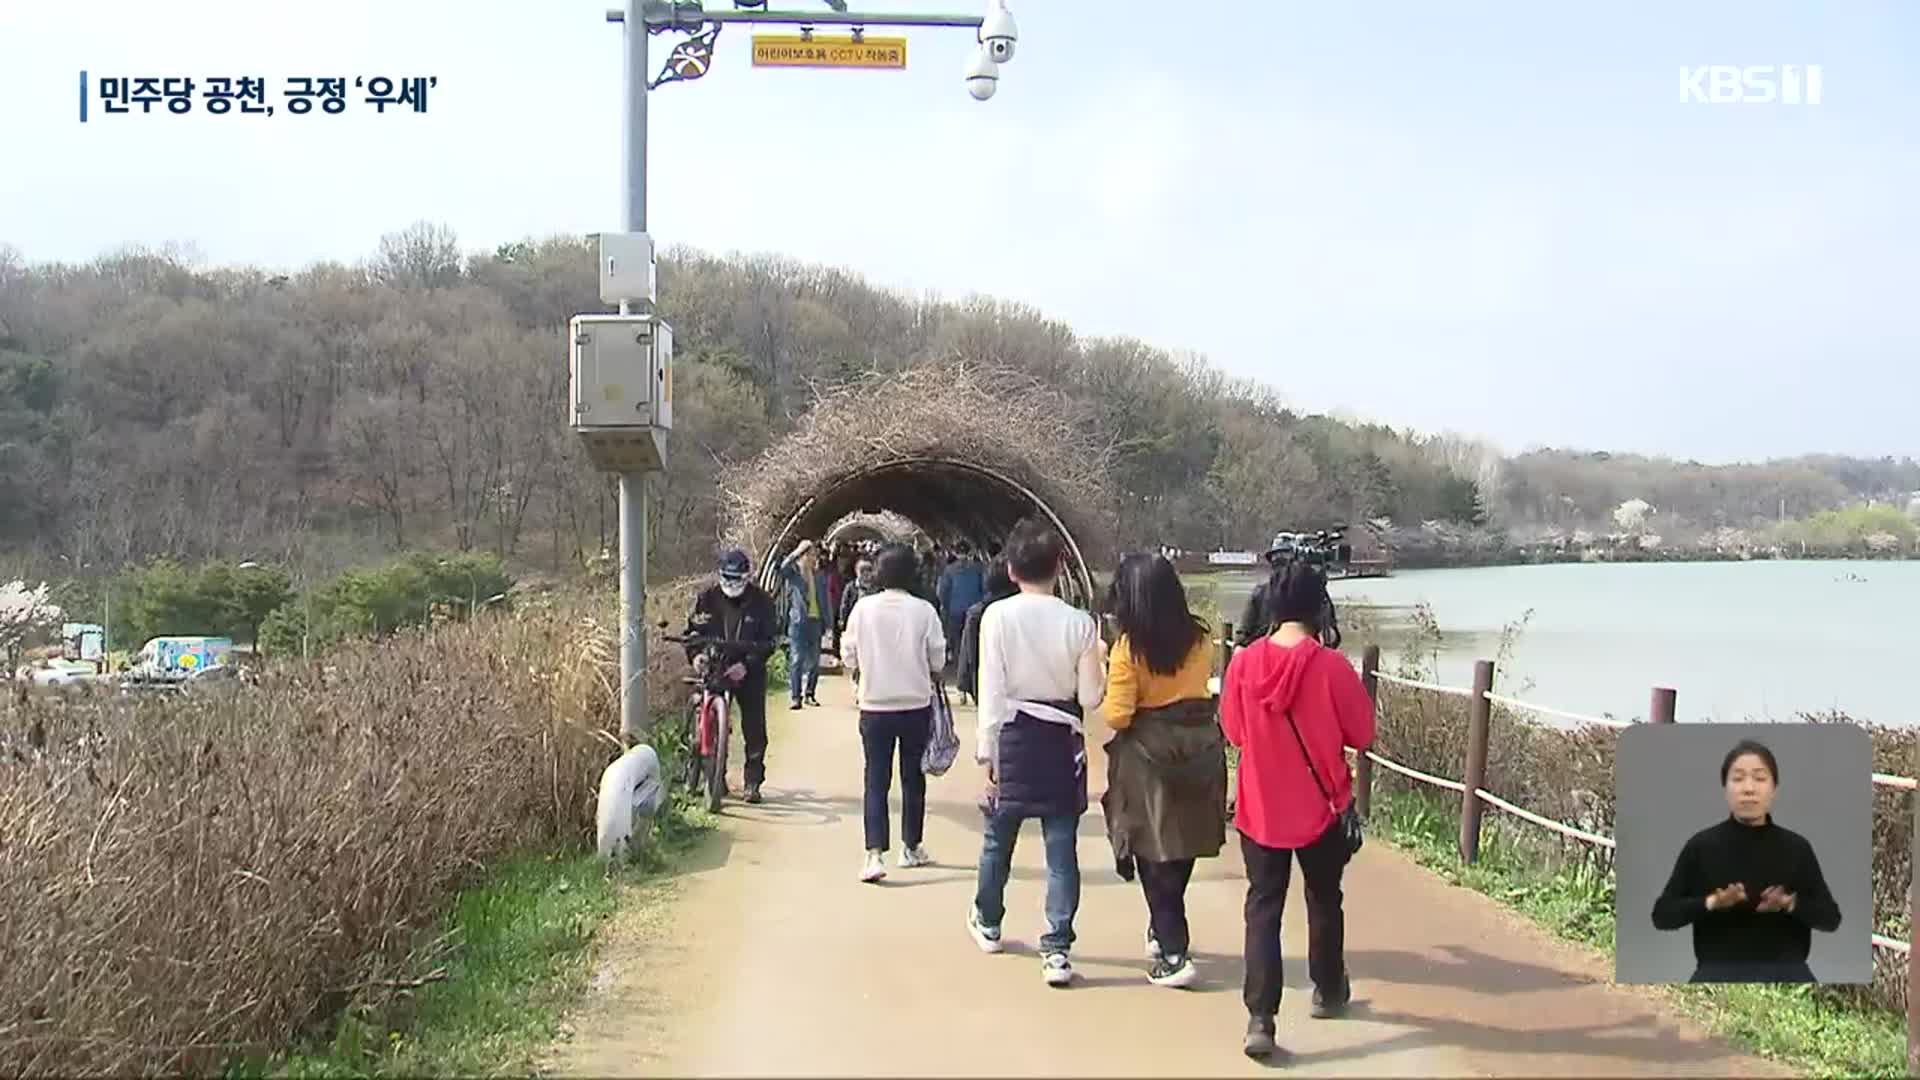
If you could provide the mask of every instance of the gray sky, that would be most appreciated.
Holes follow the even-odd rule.
[[[1269,381],[1299,407],[1488,437],[1508,450],[1570,444],[1719,460],[1814,452],[1914,454],[1920,275],[1918,5],[1898,0],[1569,4],[1225,0],[1211,4],[1023,0],[1020,50],[991,103],[972,102],[959,75],[972,44],[965,30],[912,33],[908,72],[753,70],[746,27],[725,30],[713,74],[652,96],[650,230],[660,243],[772,252],[853,268],[884,286],[1018,299],[1091,334],[1122,334],[1204,353],[1229,372]],[[32,261],[87,259],[126,244],[188,243],[208,261],[292,266],[369,256],[381,235],[423,218],[451,225],[470,249],[534,235],[619,228],[621,29],[604,21],[605,0],[0,0],[0,237]],[[264,77],[275,116],[100,115],[101,76]],[[1820,64],[1820,105],[1680,103],[1680,66]],[[284,81],[296,75],[437,76],[427,112],[376,112],[353,90],[343,116],[287,114]],[[854,0],[855,9],[975,12],[986,0]],[[78,121],[80,69],[97,85],[89,123]],[[1168,11],[1193,12],[1174,27],[1147,21]]]

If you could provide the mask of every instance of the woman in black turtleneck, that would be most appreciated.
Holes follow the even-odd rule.
[[[1654,927],[1667,932],[1692,924],[1696,968],[1692,982],[1817,982],[1807,962],[1812,930],[1834,932],[1842,919],[1812,848],[1804,837],[1773,822],[1770,812],[1780,778],[1775,758],[1766,745],[1743,739],[1726,755],[1720,771],[1731,813],[1728,819],[1691,837],[1680,852],[1669,879],[1651,914]]]

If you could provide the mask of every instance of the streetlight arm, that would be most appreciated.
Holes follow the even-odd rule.
[[[938,27],[981,28],[986,19],[981,16],[931,14],[887,14],[881,13],[725,10],[703,12],[702,17],[707,22],[806,25]]]

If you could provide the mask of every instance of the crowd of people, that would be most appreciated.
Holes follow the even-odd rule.
[[[1374,736],[1371,704],[1352,665],[1318,639],[1329,604],[1324,574],[1304,562],[1279,566],[1261,590],[1264,633],[1233,655],[1216,698],[1210,687],[1213,631],[1192,611],[1175,566],[1163,554],[1131,554],[1119,562],[1101,609],[1107,623],[1059,598],[1057,585],[1067,566],[1066,542],[1049,524],[1028,519],[981,559],[965,544],[938,550],[891,543],[821,555],[816,544],[803,544],[780,565],[794,708],[815,704],[821,643],[830,632],[855,689],[865,762],[863,882],[887,876],[892,778],[901,778],[899,869],[932,864],[924,843],[927,777],[922,764],[951,671],[960,692],[978,704],[973,755],[985,774],[975,892],[964,926],[982,952],[999,954],[1013,854],[1023,824],[1038,818],[1047,867],[1040,969],[1048,986],[1069,987],[1081,888],[1077,831],[1089,807],[1087,721],[1097,711],[1110,733],[1102,808],[1118,875],[1141,884],[1148,980],[1161,987],[1186,988],[1197,980],[1184,898],[1198,859],[1217,857],[1227,841],[1227,745],[1239,749],[1237,789],[1230,811],[1246,873],[1243,1001],[1249,1017],[1243,1049],[1255,1058],[1274,1054],[1282,979],[1281,922],[1294,863],[1304,879],[1313,1016],[1341,1016],[1352,997],[1345,961],[1342,876],[1360,841],[1344,747],[1367,748]],[[695,610],[754,633],[772,633],[773,599],[746,583],[746,555],[735,550],[723,557],[720,582]],[[755,718],[742,697],[749,801],[757,801],[765,772],[764,699]],[[755,677],[746,658],[736,665],[745,696]]]

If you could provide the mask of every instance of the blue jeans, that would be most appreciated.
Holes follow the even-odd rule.
[[[1079,904],[1081,883],[1077,857],[1077,814],[1040,817],[1047,867],[1045,911],[1048,927],[1039,940],[1042,952],[1068,952],[1075,939],[1073,921]],[[980,921],[988,927],[999,927],[1005,915],[1004,892],[1010,876],[1014,849],[1024,819],[1007,813],[985,815],[985,833],[979,864],[975,905]]]
[[[802,620],[789,626],[789,676],[791,701],[799,703],[804,695],[811,696],[817,693],[820,653],[822,642],[822,623],[812,620]]]

